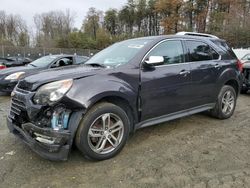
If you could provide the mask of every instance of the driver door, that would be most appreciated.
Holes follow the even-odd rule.
[[[184,62],[184,52],[182,42],[179,40],[167,40],[160,43],[155,47],[151,51],[146,58],[147,59],[151,56],[163,56],[164,62],[162,65],[156,66],[150,69],[145,67],[141,73],[141,90],[142,112],[142,121],[153,118],[177,112],[188,108],[190,104],[192,96],[190,88],[191,84],[190,65]]]

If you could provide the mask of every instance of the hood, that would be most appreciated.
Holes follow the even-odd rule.
[[[55,81],[67,79],[77,79],[91,76],[96,75],[98,71],[102,70],[104,68],[98,68],[90,66],[82,65],[84,66],[72,66],[60,68],[52,69],[44,71],[42,71],[34,75],[30,76],[27,77],[22,80],[22,82],[25,82],[31,85],[32,85],[32,90],[36,89],[38,87],[43,84]]]
[[[21,72],[27,72],[29,70],[33,69],[33,67],[26,66],[22,66],[20,67],[6,68],[7,69],[0,70],[0,77],[5,76],[7,76],[14,73]]]

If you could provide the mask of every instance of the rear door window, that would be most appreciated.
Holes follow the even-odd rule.
[[[200,61],[216,60],[219,59],[220,55],[213,49],[207,44],[199,41],[186,41],[189,52],[189,59],[191,62]]]

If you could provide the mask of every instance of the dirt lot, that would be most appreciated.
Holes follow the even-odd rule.
[[[201,114],[177,120],[160,125],[143,129],[136,132],[130,139],[123,151],[116,157],[110,160],[101,162],[91,162],[84,159],[76,149],[71,154],[68,162],[52,162],[42,159],[32,152],[29,148],[8,132],[5,121],[6,116],[6,112],[9,107],[9,97],[0,97],[0,187],[108,187],[198,187],[204,188],[217,187],[250,187],[250,95],[242,95],[239,99],[235,115],[230,120],[220,121]]]

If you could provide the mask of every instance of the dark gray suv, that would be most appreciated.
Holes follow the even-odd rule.
[[[25,78],[19,82],[12,94],[11,109],[7,120],[10,131],[18,136],[36,152],[43,157],[52,160],[66,160],[74,142],[84,156],[96,160],[103,160],[113,157],[121,151],[128,138],[129,134],[140,128],[146,127],[174,119],[205,111],[208,111],[211,115],[220,119],[227,119],[233,115],[238,94],[241,89],[241,78],[240,65],[235,55],[224,41],[214,36],[201,34],[187,33],[168,36],[160,36],[132,39],[117,43],[98,53],[82,66],[72,68],[68,67],[39,73]]]

